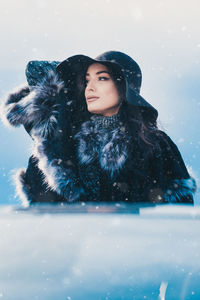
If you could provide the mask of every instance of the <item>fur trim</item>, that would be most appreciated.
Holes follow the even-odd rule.
[[[193,195],[195,192],[197,188],[195,180],[191,177],[187,179],[179,179],[173,180],[173,181],[170,185],[170,186],[165,193],[164,196],[163,196],[166,201],[170,203],[183,202],[183,199],[185,199],[185,202],[188,202],[188,199],[192,199]]]
[[[60,80],[55,72],[51,71],[43,80],[43,81],[30,91],[28,87],[25,87],[9,95],[3,106],[3,113],[7,119],[10,124],[14,126],[18,126],[22,124],[26,126],[30,126],[32,128],[30,134],[37,135],[46,138],[56,134],[58,129],[58,117],[60,105],[59,100],[60,95],[61,97],[61,91],[67,94],[67,90],[64,89],[64,82]],[[66,101],[66,105],[71,104],[71,101]]]
[[[57,192],[60,196],[64,197],[68,202],[73,202],[79,200],[80,196],[84,193],[83,188],[79,185],[78,180],[73,172],[71,168],[72,166],[72,162],[68,160],[65,164],[61,159],[53,158],[55,159],[50,159],[46,153],[45,144],[43,140],[37,137],[34,137],[35,142],[34,151],[34,155],[38,160],[38,167],[42,172],[44,176],[43,178],[45,183],[46,183],[50,190]]]
[[[122,169],[126,160],[128,156],[128,148],[130,141],[130,136],[126,134],[125,127],[118,127],[112,130],[100,127],[92,121],[88,121],[83,123],[80,131],[75,136],[75,138],[78,142],[78,157],[81,164],[89,164],[97,159],[102,169],[108,172],[112,178],[115,173]]]
[[[97,158],[97,154],[99,149],[100,142],[98,132],[95,128],[95,124],[91,121],[87,121],[82,124],[81,129],[75,136],[74,138],[78,141],[78,157],[81,164],[88,164],[95,160]]]
[[[23,207],[28,207],[32,197],[31,196],[30,187],[26,182],[25,175],[26,177],[26,172],[25,168],[20,168],[22,169],[18,169],[12,176],[12,178],[14,182],[16,190],[16,196],[17,196],[21,199]]]
[[[18,126],[22,124],[23,124],[24,112],[21,105],[19,103],[23,102],[23,98],[29,95],[30,91],[29,87],[26,84],[25,86],[21,86],[17,88],[12,92],[7,95],[3,101],[3,102],[0,109],[1,118],[3,122],[7,127],[9,125],[14,126]]]
[[[35,90],[35,94],[32,100],[32,106],[30,107],[29,116],[30,121],[33,125],[33,129],[31,130],[31,134],[40,136],[46,138],[56,134],[58,127],[58,120],[59,108],[60,104],[58,103],[58,99],[61,90],[64,86],[64,82],[60,80],[57,75],[53,72],[49,72],[48,76],[44,78],[42,83],[36,86]]]
[[[127,135],[125,133],[124,127],[119,127],[112,131],[112,136],[111,134],[110,140],[107,140],[107,136],[105,134],[104,137],[104,142],[99,153],[99,159],[102,170],[103,169],[109,172],[112,178],[114,174],[114,173],[120,171],[118,170],[122,169],[128,157],[128,146],[130,141],[130,137]]]

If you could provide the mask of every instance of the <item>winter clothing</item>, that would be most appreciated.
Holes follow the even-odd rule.
[[[29,162],[27,170],[22,169],[17,178],[18,194],[29,203],[40,202],[104,201],[157,202],[168,202],[172,203],[179,202],[192,203],[196,185],[194,180],[190,177],[177,147],[165,133],[153,128],[151,134],[156,146],[149,151],[145,143],[138,139],[138,124],[135,120],[130,121],[128,115],[131,105],[128,101],[122,105],[117,115],[106,117],[98,115],[89,115],[81,120],[77,116],[78,107],[67,81],[63,81],[58,74],[61,69],[54,70],[58,62],[54,62],[50,72],[46,74],[42,81],[38,81],[36,76],[32,76],[33,87],[25,87],[9,95],[2,108],[4,116],[11,125],[16,126],[23,125],[34,141],[34,150]],[[152,112],[151,116],[155,117],[157,111],[147,102],[142,100],[142,108]],[[134,90],[135,96],[143,98],[139,95],[140,83],[137,89],[129,87],[129,90]],[[130,77],[126,77],[126,84],[130,85]],[[136,100],[132,101],[137,105],[141,104]],[[30,62],[27,69],[31,68]],[[38,63],[34,62],[32,66]]]
[[[95,60],[89,57],[84,55],[76,55],[68,58],[64,61],[59,64],[56,68],[61,78],[67,83],[71,81],[74,75],[76,76],[77,73],[84,74],[89,66],[93,63],[100,63],[112,68],[115,72],[119,74],[119,78],[124,77],[125,78],[126,92],[126,100],[133,106],[137,106],[141,107],[146,115],[149,114],[149,117],[156,120],[158,114],[157,110],[140,95],[140,91],[142,79],[142,75],[141,70],[139,66],[131,57],[124,53],[117,51],[109,51],[99,55]]]

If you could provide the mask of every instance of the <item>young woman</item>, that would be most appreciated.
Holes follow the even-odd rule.
[[[75,55],[58,64],[58,62],[30,62],[27,67],[27,77],[29,85],[16,92],[9,95],[3,107],[3,113],[10,124],[14,126],[23,125],[34,141],[34,151],[29,161],[28,168],[20,170],[17,175],[17,191],[23,201],[28,203],[41,202],[107,201],[147,202],[160,203],[165,202],[174,203],[178,202],[193,203],[193,194],[196,188],[195,180],[190,177],[177,146],[172,141],[164,132],[158,129],[156,123],[158,112],[140,94],[142,75],[138,64],[129,56],[121,52],[110,51],[102,54],[95,59],[82,55]],[[39,79],[42,73],[43,78]]]

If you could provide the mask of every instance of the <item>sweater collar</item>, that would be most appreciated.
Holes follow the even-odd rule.
[[[119,126],[121,121],[121,115],[120,110],[117,114],[110,116],[106,116],[95,114],[90,118],[95,124],[98,128],[106,128],[113,129]]]

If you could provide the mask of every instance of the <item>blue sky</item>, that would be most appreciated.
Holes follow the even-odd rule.
[[[107,50],[117,50],[125,52],[135,59],[141,67],[143,75],[143,80],[141,92],[142,96],[154,105],[159,110],[159,122],[160,128],[166,131],[178,146],[186,163],[190,168],[196,177],[200,178],[200,162],[198,158],[200,151],[199,119],[200,113],[200,35],[199,17],[200,5],[198,0],[185,1],[133,0],[122,1],[114,0],[104,0],[100,1],[94,0],[83,1],[79,0],[69,1],[59,0],[55,1],[49,0],[20,0],[16,1],[6,0],[0,0],[0,28],[1,42],[0,55],[1,59],[0,68],[0,94],[1,98],[8,92],[18,85],[26,81],[24,70],[29,60],[56,60],[61,61],[74,54],[84,54],[94,57]],[[26,167],[32,145],[30,137],[21,129],[9,129],[0,124],[1,151],[0,170],[1,203],[17,203],[17,199],[14,199],[14,189],[9,179],[11,170],[21,167]]]

